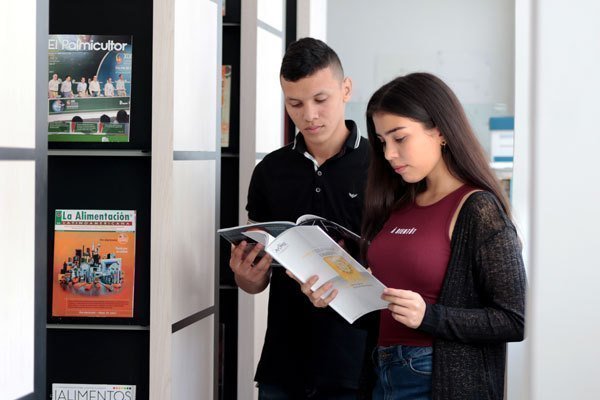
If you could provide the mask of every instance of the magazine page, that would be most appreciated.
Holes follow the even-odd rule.
[[[135,257],[136,212],[131,210],[56,210],[55,215],[54,256],[52,283],[52,317],[133,317]]]
[[[244,233],[250,231],[263,231],[274,237],[276,237],[283,232],[291,227],[295,226],[292,222],[282,221],[275,221],[271,222],[257,223],[227,228],[224,228],[217,230],[221,237],[222,237],[234,245],[237,245],[244,240],[248,241],[249,237]],[[255,242],[255,239],[250,241]]]
[[[332,290],[337,289],[338,293],[335,299],[329,305],[350,323],[365,314],[375,310],[387,308],[388,304],[380,298],[386,287],[353,258],[329,236],[320,228],[316,226],[297,226],[286,231],[277,237],[266,249],[269,254],[304,283],[313,275],[318,275],[319,279],[312,289],[315,290],[330,280],[333,284]]]
[[[275,238],[265,231],[255,230],[248,230],[250,231],[243,232],[243,234],[257,243],[259,243],[265,246],[266,247],[267,246],[275,240]]]
[[[341,246],[354,258],[359,258],[361,240],[360,236],[341,225],[316,215],[306,214],[298,218],[296,222],[297,226],[317,226],[320,228],[329,236]]]
[[[297,218],[296,225],[306,225],[304,226],[313,225],[319,226],[327,233],[326,227],[334,227],[344,232],[349,236],[355,237],[356,239],[360,239],[359,235],[343,226],[335,222],[331,221],[319,216],[311,214],[305,214]]]

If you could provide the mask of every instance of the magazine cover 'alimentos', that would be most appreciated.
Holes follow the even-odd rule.
[[[52,317],[104,317],[133,318],[136,212],[131,210],[55,210],[55,228],[52,297]]]
[[[118,385],[96,384],[74,384],[52,383],[52,399],[55,400],[136,400],[136,385]]]
[[[48,136],[50,142],[129,142],[132,77],[132,36],[116,35],[59,34],[49,36],[48,59]]]

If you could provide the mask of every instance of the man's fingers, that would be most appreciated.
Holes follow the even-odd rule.
[[[252,270],[258,274],[262,274],[266,272],[270,267],[272,262],[272,258],[270,255],[266,254],[262,257],[259,262],[255,264],[252,268]]]
[[[304,294],[310,297],[311,297],[312,291],[312,287],[318,280],[318,276],[314,275],[316,276],[311,276],[306,282],[301,285],[301,289]]]
[[[334,300],[337,295],[338,291],[339,290],[335,289],[331,291],[331,292],[326,298],[322,299],[322,301],[325,305],[325,306],[329,305],[330,302]]]
[[[242,256],[247,245],[247,241],[243,241],[237,246],[233,246],[232,244],[232,249],[230,259],[230,266],[233,267],[241,262],[242,258]]]
[[[248,253],[245,258],[244,261],[248,261],[252,263],[256,257],[264,247],[261,243],[256,243]]]

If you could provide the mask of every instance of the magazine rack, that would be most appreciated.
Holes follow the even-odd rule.
[[[151,149],[152,79],[152,4],[137,0],[123,1],[110,0],[100,7],[93,3],[85,3],[62,0],[49,0],[49,32],[55,34],[131,35],[133,39],[132,72],[129,142],[119,143],[49,142],[47,235],[48,239],[47,346],[46,375],[47,393],[51,394],[52,383],[107,384],[136,384],[138,398],[149,398],[150,276]],[[109,318],[59,317],[52,315],[52,300],[54,249],[54,210],[68,209],[135,210],[137,223],[135,243],[135,268],[133,304],[133,318]],[[78,71],[74,68],[71,74],[78,79]]]
[[[50,396],[53,383],[135,385],[137,399],[212,398],[217,396],[216,349],[218,318],[218,292],[216,288],[218,251],[215,232],[219,225],[219,188],[221,152],[219,146],[219,112],[221,49],[221,0],[200,0],[193,2],[130,0],[108,0],[101,4],[68,0],[49,0],[49,34],[130,35],[133,45],[129,141],[121,143],[50,142],[48,161],[47,248],[47,307],[46,392]],[[54,251],[54,212],[59,209],[136,210],[135,274],[132,318],[52,316],[52,298]]]

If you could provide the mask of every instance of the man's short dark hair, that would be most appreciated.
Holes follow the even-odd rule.
[[[295,82],[330,66],[333,73],[339,77],[341,81],[345,75],[339,58],[335,51],[322,41],[308,37],[299,39],[289,45],[282,61],[280,72],[280,76],[287,81]]]
[[[104,114],[100,116],[100,122],[105,123],[110,123],[110,117],[108,115]]]

